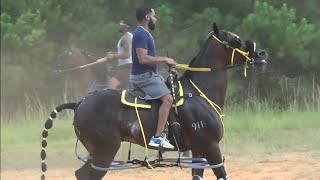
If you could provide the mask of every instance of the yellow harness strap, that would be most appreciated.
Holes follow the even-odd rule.
[[[152,170],[153,168],[150,164],[148,160],[148,151],[146,139],[142,123],[141,122],[141,121],[138,110],[137,103],[137,97],[135,97],[135,109],[137,116],[138,120],[141,130],[145,146],[146,157],[146,161],[148,165]]]
[[[222,111],[221,109],[218,105],[213,102],[208,98],[207,97],[193,82],[194,81],[190,80],[191,83],[196,89],[200,94],[200,96],[204,98],[204,99],[208,101],[208,102],[219,115],[221,117],[225,116],[224,115],[223,116]]]
[[[207,97],[192,81],[193,80],[190,80],[191,84],[195,87],[200,94],[200,96],[206,100],[207,100],[207,101],[213,108],[218,114],[220,116],[220,120],[222,124],[224,136],[226,136],[226,132],[224,127],[224,123],[223,123],[222,119],[225,115],[222,114],[222,110],[221,109],[218,105],[213,102],[208,98]],[[225,137],[224,140],[224,147],[226,147]]]
[[[225,132],[224,125],[222,120],[222,116],[223,118],[224,116],[222,113],[222,111],[220,107],[209,99],[196,85],[191,81],[193,80],[190,80],[191,83],[196,89],[200,94],[200,96],[206,100],[218,114],[223,127],[223,131]]]

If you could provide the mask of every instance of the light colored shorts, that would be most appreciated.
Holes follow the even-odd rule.
[[[145,99],[148,100],[160,99],[162,97],[166,95],[171,93],[166,84],[164,79],[160,74],[153,72],[147,72],[142,74],[136,75],[132,75],[131,73],[129,80],[134,86],[136,86],[142,90],[146,95]]]

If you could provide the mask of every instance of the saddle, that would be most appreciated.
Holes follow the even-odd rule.
[[[150,101],[145,100],[145,93],[137,87],[135,86],[127,90],[123,90],[121,93],[121,103],[128,106],[132,107],[143,108],[151,108],[152,101],[148,100]],[[184,95],[182,86],[180,82],[180,81],[177,82],[178,86],[177,86],[175,91],[176,93],[175,95],[176,99],[176,103],[174,103],[172,107],[179,106],[183,105],[184,101],[183,96]],[[156,101],[158,100],[153,100]]]
[[[132,84],[131,83],[128,90],[123,90],[121,93],[121,103],[128,106],[132,107],[143,108],[151,108],[152,106],[153,101],[158,101],[160,100],[155,100],[149,101],[145,100],[145,93],[138,87]],[[174,98],[174,102],[172,107],[176,107],[183,105],[184,101],[183,97],[184,95],[183,88],[180,82],[177,77],[177,72],[174,72],[173,75],[172,80],[170,76],[167,78],[166,83],[167,86],[170,90]]]
[[[143,108],[146,109],[150,109],[152,118],[157,122],[161,101],[159,100],[146,100],[145,98],[146,94],[142,90],[136,86],[131,83],[128,90],[122,90],[121,95],[121,103],[126,106],[139,109]],[[166,83],[167,87],[170,89],[171,93],[174,98],[174,102],[171,108],[175,108],[183,105],[184,101],[184,93],[183,88],[180,81],[178,81],[177,72],[173,72],[176,74],[172,75],[172,74],[167,78]],[[165,136],[170,137],[174,136],[177,140],[178,144],[183,144],[179,142],[182,141],[180,126],[173,111],[169,115],[168,119],[168,123],[163,132]],[[137,117],[138,115],[138,109],[137,111]],[[160,157],[161,155],[160,151],[159,153]]]

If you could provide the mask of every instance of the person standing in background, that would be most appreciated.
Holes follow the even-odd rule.
[[[123,21],[123,20],[119,22],[118,27],[118,31],[123,34],[122,35],[117,44],[117,52],[108,52],[106,55],[107,60],[118,60],[118,65],[112,70],[110,79],[109,77],[108,79],[107,86],[112,89],[124,89],[128,88],[129,82],[129,76],[131,71],[132,63],[132,55],[131,51],[132,43],[132,33],[128,31],[130,26],[127,23]]]

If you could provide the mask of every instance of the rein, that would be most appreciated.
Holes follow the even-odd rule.
[[[174,68],[188,71],[199,72],[209,72],[213,70],[210,68],[201,68],[189,67],[189,65],[187,64],[177,64],[173,66]],[[240,64],[232,64],[234,65],[229,65],[222,67],[213,69],[217,71],[218,70],[223,70],[232,68],[237,67],[242,65]]]
[[[210,72],[211,70],[211,68],[201,68],[189,67],[189,65],[187,64],[177,64],[173,66],[178,69],[190,71],[201,72]]]

